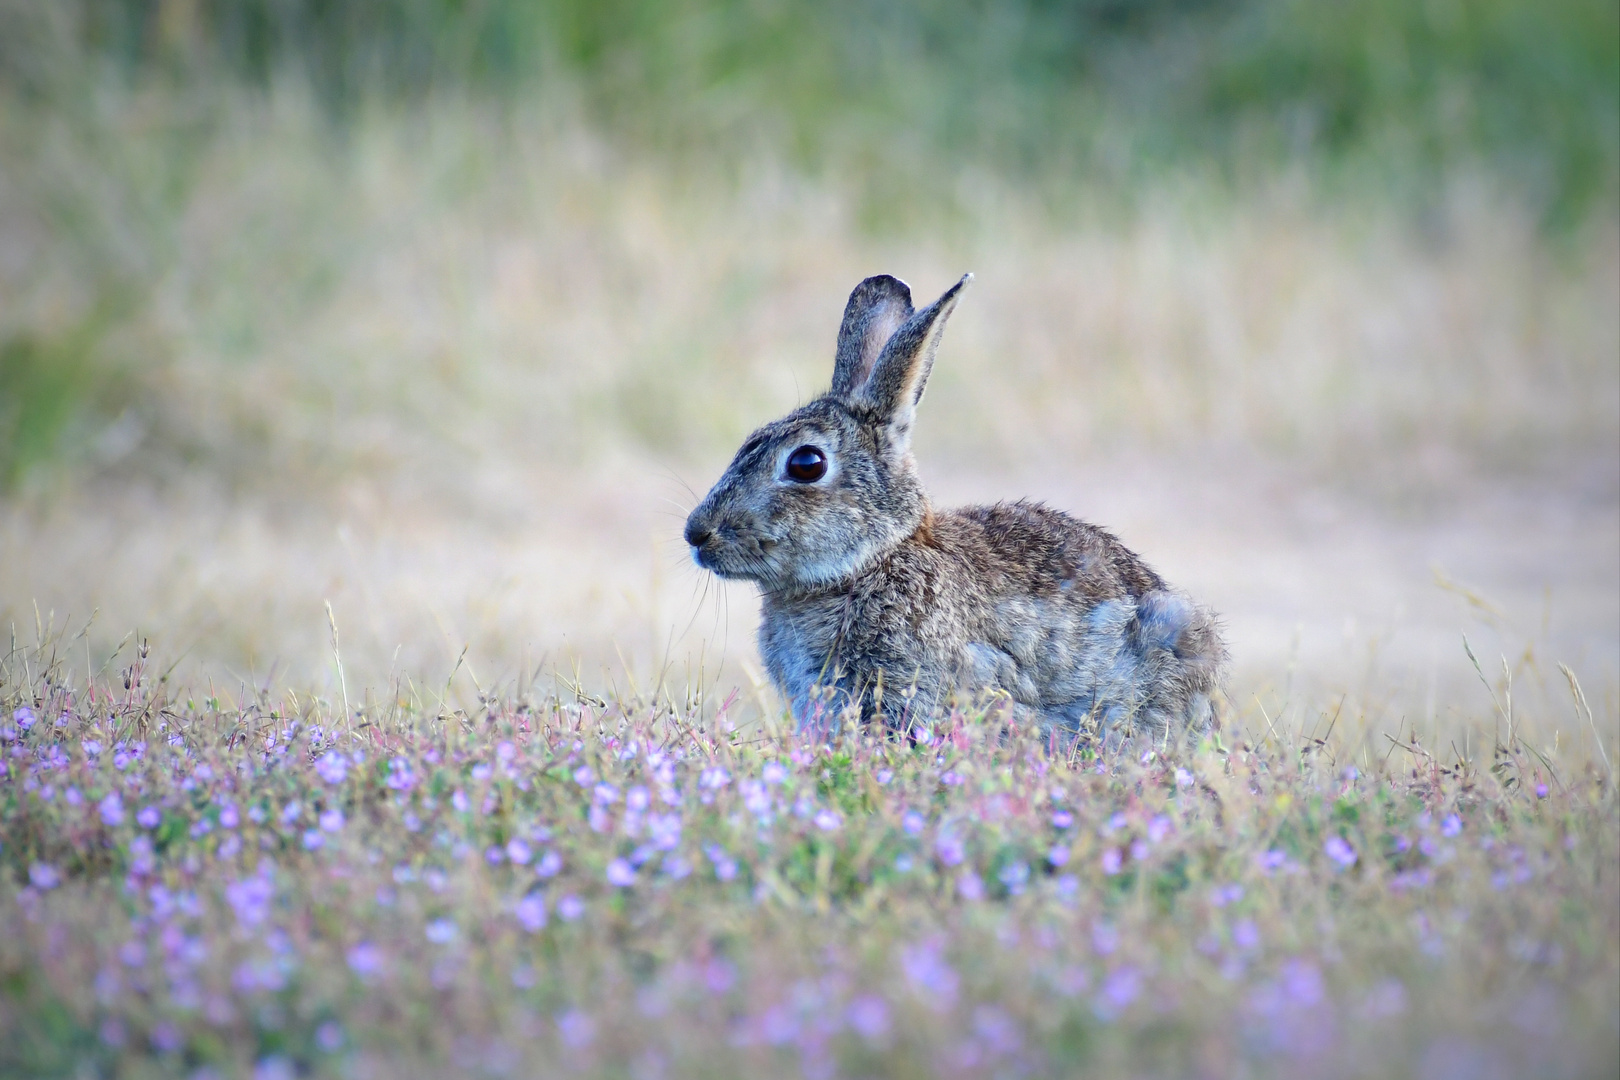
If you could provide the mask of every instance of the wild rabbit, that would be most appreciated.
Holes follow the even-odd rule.
[[[868,278],[853,290],[842,318],[830,392],[753,433],[685,524],[696,563],[724,578],[754,579],[762,593],[761,654],[802,730],[830,731],[842,717],[880,718],[892,730],[904,730],[949,704],[1010,698],[1014,716],[1116,745],[1135,733],[1153,737],[1207,729],[1227,659],[1214,616],[1174,590],[1109,532],[1027,501],[935,511],[921,488],[911,452],[912,424],[946,323],[971,274],[922,311],[913,311],[908,285],[885,274]]]

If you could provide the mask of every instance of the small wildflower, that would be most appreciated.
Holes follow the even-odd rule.
[[[1123,858],[1121,850],[1116,847],[1110,847],[1104,851],[1101,860],[1101,867],[1104,874],[1110,876],[1118,874],[1122,868]]]
[[[106,795],[98,805],[98,811],[104,824],[110,827],[116,827],[124,823],[125,813],[121,796],[116,790]]]
[[[1460,834],[1463,828],[1462,819],[1456,814],[1449,814],[1442,820],[1441,832],[1444,837],[1454,837]]]
[[[815,815],[814,823],[822,832],[835,832],[842,826],[842,817],[831,809],[823,809]]]
[[[401,792],[410,790],[416,784],[416,777],[409,762],[406,758],[396,756],[389,762],[389,774],[385,784],[389,789]]]
[[[325,1053],[334,1054],[341,1050],[346,1041],[341,1025],[334,1021],[327,1021],[318,1027],[315,1034],[315,1041],[318,1048]]]
[[[324,838],[318,829],[308,829],[302,834],[302,845],[306,851],[313,851],[321,849],[324,845]]]
[[[1031,876],[1031,872],[1028,864],[1022,861],[1015,861],[1004,866],[998,875],[998,879],[1011,895],[1020,895],[1024,890]]]
[[[555,850],[547,850],[536,866],[536,877],[547,878],[554,876],[561,871],[563,864],[561,856]]]
[[[1073,814],[1069,811],[1060,809],[1054,812],[1051,819],[1053,826],[1058,829],[1066,829],[1072,826],[1073,822]]]
[[[1063,867],[1070,859],[1070,849],[1062,844],[1052,845],[1047,854],[1047,862],[1054,867]]]
[[[961,875],[957,881],[957,892],[965,901],[974,902],[984,899],[984,887],[982,879],[975,873],[969,872]]]
[[[29,867],[29,879],[34,888],[45,891],[55,888],[60,882],[60,876],[57,870],[48,864],[36,862]]]
[[[919,812],[915,810],[908,810],[902,817],[902,828],[908,835],[916,836],[923,832],[926,826],[926,818]]]
[[[435,944],[446,945],[454,941],[458,934],[458,928],[454,922],[446,917],[430,921],[425,928],[425,935],[427,940]]]
[[[630,865],[628,861],[622,858],[614,858],[608,865],[606,872],[606,877],[609,884],[618,887],[623,888],[634,884],[636,877],[636,872]]]
[[[347,964],[355,974],[363,979],[370,979],[380,974],[384,962],[383,953],[378,947],[368,942],[362,942],[349,949],[347,956]]]
[[[316,761],[315,768],[317,772],[324,781],[333,786],[342,784],[346,778],[349,767],[349,759],[340,751],[333,750],[325,753]]]
[[[785,782],[789,774],[788,769],[779,762],[771,761],[765,764],[761,772],[761,779],[768,785],[779,785]]]
[[[345,817],[340,809],[332,808],[321,813],[318,820],[320,829],[329,833],[337,833],[342,829],[345,823]]]
[[[302,808],[299,802],[295,800],[287,803],[283,808],[280,817],[283,824],[291,824],[299,820],[302,814]]]
[[[523,866],[528,864],[532,857],[532,851],[528,843],[520,838],[514,837],[505,844],[505,854],[508,860],[514,865]]]
[[[576,895],[570,894],[564,896],[557,901],[556,908],[557,915],[565,921],[577,921],[585,914],[586,906],[583,900]]]
[[[1358,857],[1353,847],[1340,836],[1335,835],[1328,838],[1323,849],[1325,854],[1342,869],[1348,869],[1356,863]]]
[[[574,1049],[582,1049],[587,1046],[595,1039],[595,1023],[589,1015],[578,1009],[571,1009],[558,1014],[555,1019],[559,1034],[566,1045]]]
[[[518,901],[515,907],[515,913],[519,922],[525,930],[532,934],[544,928],[547,922],[547,914],[543,893],[535,892],[527,895]]]

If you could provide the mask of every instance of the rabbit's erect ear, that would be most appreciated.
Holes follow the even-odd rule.
[[[913,313],[909,288],[905,283],[889,275],[879,275],[865,279],[852,292],[847,303],[839,331],[835,367],[831,389],[834,396],[849,397],[856,393],[866,382],[885,344]]]
[[[873,366],[870,376],[853,399],[873,409],[892,427],[899,428],[902,437],[908,434],[915,408],[922,396],[945,325],[962,291],[973,278],[968,273],[931,305],[911,315],[887,341]]]

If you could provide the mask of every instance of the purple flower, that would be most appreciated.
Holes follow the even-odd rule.
[[[389,775],[386,781],[386,785],[389,789],[397,791],[408,791],[416,784],[416,778],[408,760],[403,757],[394,757],[389,763]]]
[[[1328,838],[1323,849],[1325,854],[1342,869],[1348,869],[1357,862],[1357,854],[1351,845],[1340,836],[1335,835]]]
[[[302,815],[302,809],[301,805],[298,801],[294,800],[289,802],[284,806],[280,815],[281,823],[290,825],[298,820]]]
[[[532,851],[529,845],[521,838],[513,837],[505,846],[506,857],[515,865],[527,865],[532,857]]]
[[[927,998],[937,1011],[947,1011],[954,1005],[960,985],[960,978],[943,957],[938,942],[926,942],[903,948],[899,957],[900,965],[905,977],[915,992]]]
[[[1287,854],[1279,849],[1272,849],[1255,855],[1255,861],[1258,869],[1264,874],[1268,876],[1287,864]]]
[[[22,706],[14,710],[12,715],[13,719],[21,730],[27,731],[34,725],[36,717],[33,709],[27,706]]]
[[[1073,817],[1072,813],[1066,810],[1058,810],[1053,813],[1051,821],[1054,827],[1060,829],[1066,829],[1072,826],[1073,822]]]
[[[163,1021],[155,1024],[150,1033],[150,1040],[154,1050],[160,1053],[173,1053],[179,1050],[184,1044],[184,1038],[178,1027],[171,1022]]]
[[[645,812],[650,805],[650,795],[647,788],[642,785],[635,785],[626,794],[626,808],[637,813]]]
[[[536,866],[536,875],[541,878],[548,878],[556,875],[562,869],[563,861],[559,854],[553,850],[547,850]]]
[[[720,790],[727,786],[731,779],[731,775],[726,768],[717,765],[704,770],[700,773],[699,787],[707,790]]]
[[[1118,874],[1122,868],[1123,856],[1119,848],[1111,847],[1105,850],[1101,858],[1101,867],[1105,875],[1112,876]]]
[[[1443,819],[1441,830],[1443,836],[1448,837],[1454,837],[1460,834],[1463,828],[1463,822],[1457,814],[1450,814]]]
[[[926,817],[915,809],[906,811],[902,818],[902,828],[908,835],[917,836],[926,828]]]
[[[820,810],[814,817],[814,823],[822,832],[833,832],[839,829],[842,824],[841,816],[829,808]]]
[[[573,780],[580,788],[591,786],[596,776],[590,767],[581,765],[573,774]]]
[[[447,918],[440,918],[430,921],[425,928],[425,935],[428,941],[441,945],[447,945],[454,941],[458,933],[458,928],[454,922]]]
[[[889,1010],[885,1001],[876,995],[866,994],[854,998],[847,1007],[845,1015],[849,1027],[867,1041],[873,1043],[881,1042],[887,1034],[890,1026]]]
[[[82,741],[82,747],[84,754],[88,757],[93,758],[99,755],[103,748],[102,744],[95,740],[87,739]]]
[[[721,881],[731,881],[736,877],[738,870],[737,864],[720,845],[711,843],[704,846],[705,853],[711,862],[717,879]]]
[[[1257,926],[1252,920],[1242,919],[1232,926],[1232,941],[1240,950],[1250,951],[1258,947],[1261,942],[1261,936]]]
[[[975,902],[982,900],[984,896],[984,886],[982,880],[977,874],[970,872],[965,872],[957,879],[957,891],[964,901]]]
[[[595,1033],[595,1023],[590,1016],[578,1009],[570,1009],[558,1014],[555,1019],[559,1033],[565,1044],[574,1049],[583,1049],[593,1041]]]
[[[952,827],[946,826],[940,829],[935,841],[936,854],[943,864],[947,866],[957,866],[965,859],[965,846]]]
[[[451,802],[453,809],[459,813],[466,813],[470,808],[470,801],[464,791],[458,788],[452,793]]]
[[[544,895],[537,891],[525,896],[517,902],[514,910],[520,924],[530,933],[536,933],[548,923]]]
[[[383,953],[378,947],[368,942],[360,942],[349,950],[347,956],[347,964],[355,974],[364,980],[369,980],[381,973],[384,962]]]
[[[259,874],[228,884],[225,889],[225,898],[233,909],[240,924],[246,927],[256,926],[268,918],[274,894],[274,885],[262,869]]]
[[[600,806],[610,805],[619,799],[619,791],[614,785],[604,781],[595,785],[593,791],[593,801]]]
[[[485,859],[488,864],[492,866],[498,865],[505,860],[505,855],[503,849],[497,845],[491,845],[486,848],[485,855]]]
[[[564,896],[557,901],[556,910],[559,917],[566,921],[577,921],[585,914],[586,906],[583,900],[576,895],[570,894]]]
[[[1094,1012],[1101,1020],[1111,1020],[1119,1016],[1141,992],[1141,977],[1133,967],[1123,966],[1110,973],[1105,980],[1093,1005]]]
[[[328,1054],[334,1054],[342,1048],[345,1042],[343,1028],[336,1021],[327,1021],[318,1027],[315,1034],[315,1042],[319,1049]]]
[[[1549,791],[1548,786],[1542,782],[1538,782],[1535,789],[1537,798],[1544,799],[1548,797]]]
[[[1062,844],[1056,844],[1050,849],[1047,855],[1047,861],[1054,867],[1062,867],[1070,860],[1070,849]]]
[[[345,823],[345,817],[340,809],[334,808],[325,811],[318,817],[320,830],[330,833],[337,833],[342,829]]]
[[[1021,895],[1026,887],[1031,875],[1029,865],[1022,861],[1015,861],[1004,866],[998,874],[998,879],[1011,895]]]
[[[892,781],[893,777],[893,770],[886,768],[881,768],[875,774],[875,780],[881,785],[886,785]]]
[[[1175,771],[1175,781],[1178,788],[1184,788],[1192,785],[1195,779],[1192,773],[1181,767],[1177,767]]]
[[[606,876],[608,884],[622,888],[635,884],[636,872],[630,865],[628,861],[622,858],[615,858],[607,865]]]
[[[779,785],[785,782],[789,774],[788,769],[777,761],[770,761],[765,764],[761,772],[761,778],[767,785]]]
[[[1164,841],[1171,831],[1172,823],[1168,816],[1161,814],[1150,820],[1147,830],[1147,840],[1153,844],[1158,844]]]
[[[106,795],[97,806],[102,821],[109,827],[116,827],[122,824],[125,818],[125,812],[121,797],[116,790]]]
[[[318,829],[308,829],[303,833],[302,840],[302,845],[306,851],[313,851],[318,850],[324,846],[324,839]]]
[[[345,781],[349,767],[349,760],[341,751],[331,750],[322,755],[315,764],[316,771],[324,781],[331,785],[340,785]]]
[[[32,885],[36,888],[43,891],[55,888],[60,882],[60,875],[55,868],[45,863],[35,862],[29,867],[29,878]]]

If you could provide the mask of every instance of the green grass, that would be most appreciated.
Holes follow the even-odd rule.
[[[712,701],[554,699],[508,688],[466,712],[425,707],[408,695],[353,711],[298,695],[199,700],[168,687],[146,657],[87,688],[45,648],[10,654],[3,679],[6,776],[0,782],[0,918],[0,1067],[30,1075],[311,1075],[854,1076],[1429,1075],[1499,1064],[1509,1075],[1588,1076],[1613,1068],[1620,956],[1620,829],[1611,770],[1575,747],[1531,746],[1550,719],[1514,715],[1490,753],[1489,727],[1476,728],[1471,756],[1376,736],[1381,719],[1325,714],[1279,731],[1265,718],[1239,718],[1203,744],[1104,761],[979,716],[950,714],[911,742],[852,733],[828,746],[795,741]]]

